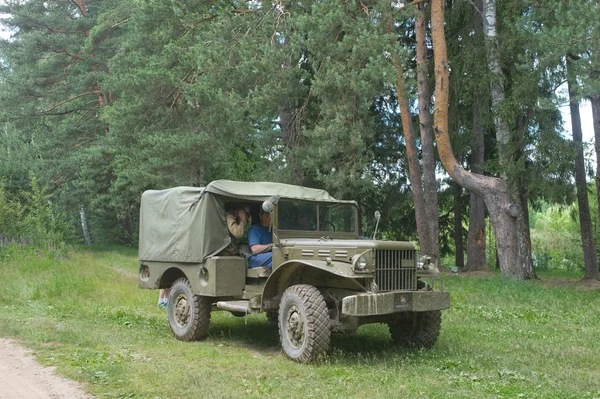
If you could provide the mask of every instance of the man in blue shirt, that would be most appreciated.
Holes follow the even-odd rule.
[[[252,225],[248,232],[248,241],[250,249],[253,254],[248,258],[248,262],[251,268],[262,267],[272,267],[272,234],[269,230],[271,222],[271,214],[261,209],[259,214],[260,222]]]

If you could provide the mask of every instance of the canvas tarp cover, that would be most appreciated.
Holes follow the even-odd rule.
[[[225,212],[217,196],[209,195],[202,195],[205,189],[194,187],[178,187],[164,190],[150,190],[143,193],[141,202],[140,219],[139,256],[140,260],[150,261],[202,263],[206,257],[218,251],[227,246],[230,240],[226,225]],[[196,205],[192,205],[200,198]]]
[[[204,188],[192,187],[178,187],[162,190],[150,190],[143,193],[141,202],[140,219],[139,259],[147,261],[202,263],[206,257],[218,252],[229,244],[231,239],[227,230],[224,203],[227,199],[233,198],[250,201],[264,201],[274,196],[285,198],[331,202],[338,202],[324,190],[315,189],[285,184],[268,182],[239,182],[217,179]]]

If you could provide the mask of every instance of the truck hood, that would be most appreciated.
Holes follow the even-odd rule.
[[[296,239],[281,239],[280,242],[283,247],[288,248],[314,248],[331,249],[362,250],[374,249],[393,250],[415,250],[415,246],[411,242],[401,241],[367,240],[345,239],[333,239],[324,237],[317,239],[302,238]]]

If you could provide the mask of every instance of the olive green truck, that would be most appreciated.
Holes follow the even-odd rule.
[[[408,242],[374,240],[359,236],[359,210],[356,202],[337,200],[322,190],[277,183],[263,182],[251,183],[217,180],[202,188],[186,187],[146,191],[141,199],[139,253],[139,287],[146,289],[171,289],[167,309],[170,326],[175,337],[184,341],[202,340],[208,336],[211,311],[228,311],[237,316],[264,313],[272,324],[277,326],[283,351],[291,359],[303,364],[327,354],[332,332],[351,332],[366,323],[387,323],[394,343],[417,347],[431,347],[437,342],[441,326],[441,310],[450,307],[449,292],[434,290],[438,268],[426,257],[419,259],[414,245]],[[218,256],[232,241],[226,225],[226,208],[234,203],[249,206],[253,220],[257,220],[260,208],[271,213],[272,250],[273,268],[248,268],[247,257],[250,253],[244,242],[236,242],[240,250],[239,256]]]

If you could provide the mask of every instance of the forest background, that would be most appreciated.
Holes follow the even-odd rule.
[[[2,22],[10,36],[0,42],[0,229],[2,246],[35,246],[60,256],[73,243],[137,245],[139,202],[142,191],[182,185],[202,186],[216,179],[287,182],[326,189],[338,199],[356,199],[361,207],[364,235],[372,235],[375,209],[383,212],[379,227],[385,239],[412,240],[441,258],[442,264],[470,270],[498,268],[494,230],[480,198],[460,187],[445,173],[432,141],[430,116],[435,105],[430,5],[422,2],[336,1],[301,2],[84,0],[30,1],[1,1]],[[578,102],[589,100],[595,112],[600,101],[598,42],[600,18],[596,1],[508,1],[446,0],[445,25],[450,75],[449,131],[456,160],[467,170],[508,181],[515,190],[526,215],[533,270],[561,269],[594,278],[582,246],[591,243],[595,260],[599,223],[596,185],[598,150],[582,143]],[[600,134],[600,112],[592,113],[596,136]],[[571,120],[565,120],[560,108],[571,105]],[[510,162],[503,160],[502,152],[510,152]],[[585,169],[576,177],[578,161]],[[506,129],[507,141],[497,134]],[[496,100],[499,87],[504,98]]]

